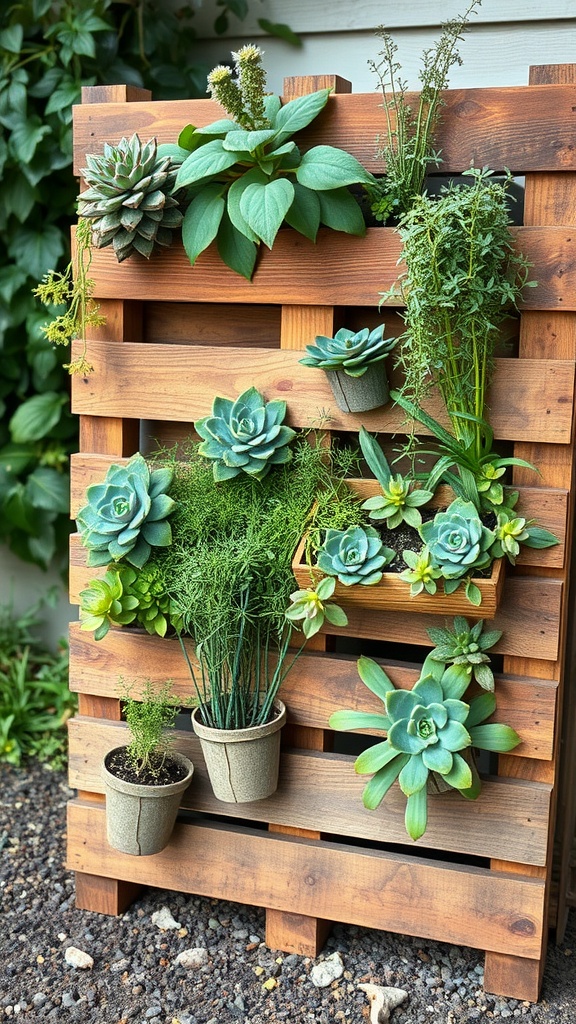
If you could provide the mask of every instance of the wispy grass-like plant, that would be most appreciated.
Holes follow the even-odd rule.
[[[435,133],[441,118],[442,91],[447,88],[451,67],[463,64],[457,48],[473,12],[480,4],[481,0],[472,0],[464,14],[443,24],[441,36],[431,48],[424,50],[419,78],[422,86],[416,106],[407,101],[407,82],[400,77],[402,69],[397,59],[398,47],[384,25],[376,29],[376,35],[382,40],[383,46],[376,61],[369,61],[369,66],[376,75],[382,92],[387,131],[379,138],[379,155],[385,159],[387,173],[375,186],[367,189],[371,199],[372,211],[378,220],[385,221],[390,215],[401,216],[411,208],[413,197],[423,192],[425,177],[431,166],[438,166],[441,154],[435,150]]]
[[[156,559],[181,632],[181,642],[191,673],[204,723],[219,728],[242,728],[268,721],[278,688],[300,650],[289,647],[294,625],[286,616],[294,586],[291,564],[294,551],[313,514],[315,528],[321,530],[360,518],[359,501],[341,481],[344,464],[338,468],[322,443],[302,438],[296,442],[292,462],[277,467],[261,481],[244,476],[215,485],[211,467],[192,446],[185,454],[185,462],[176,462],[172,493],[177,505],[172,519],[173,544]],[[198,668],[186,645],[185,636],[191,637]]]

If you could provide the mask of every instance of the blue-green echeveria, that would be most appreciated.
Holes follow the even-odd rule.
[[[292,454],[288,446],[295,436],[295,430],[281,424],[286,414],[286,402],[279,400],[266,401],[263,396],[255,387],[250,387],[234,401],[219,397],[214,399],[211,415],[195,422],[194,428],[203,440],[199,447],[199,452],[208,459],[214,460],[213,472],[215,481],[227,480],[245,473],[259,480],[266,476],[272,466],[290,461]]]
[[[317,552],[317,567],[328,575],[337,577],[340,582],[347,586],[358,584],[370,585],[378,583],[382,578],[382,569],[394,556],[394,552],[383,545],[377,531],[371,527],[353,526],[344,531],[328,529],[324,542]]]
[[[340,369],[352,377],[361,377],[371,364],[382,361],[389,353],[398,340],[394,337],[384,339],[383,334],[386,325],[383,324],[371,331],[367,327],[356,332],[346,328],[339,329],[333,338],[318,335],[315,339],[315,344],[306,346],[307,355],[299,361],[304,365],[326,369]]]
[[[77,516],[77,523],[83,545],[88,549],[88,566],[100,566],[124,559],[139,569],[145,564],[151,553],[151,546],[169,546],[172,540],[171,529],[166,519],[175,507],[175,501],[166,493],[172,481],[173,471],[169,468],[160,468],[151,471],[140,454],[135,454],[126,466],[110,465],[103,483],[90,485],[87,490],[88,503]]]
[[[473,503],[457,497],[445,511],[437,513],[433,520],[423,523],[419,529],[420,535],[429,549],[432,563],[440,569],[445,579],[455,579],[470,575],[472,571],[484,568],[492,562],[492,556],[489,549],[494,542],[494,533],[484,526]]]
[[[518,745],[521,737],[509,726],[494,723],[482,724],[497,710],[494,693],[484,691],[466,703],[461,699],[471,680],[471,667],[466,664],[447,665],[429,657],[424,662],[420,678],[411,690],[396,689],[382,668],[369,658],[361,657],[358,662],[358,672],[363,682],[384,704],[384,713],[347,710],[335,712],[329,719],[330,727],[340,730],[374,729],[387,731],[387,738],[362,752],[355,762],[356,773],[373,775],[363,790],[363,804],[370,809],[376,809],[396,780],[407,799],[405,818],[406,831],[416,841],[425,833],[427,822],[427,792],[430,772],[441,778],[444,788],[453,788],[469,799],[476,799],[481,789],[481,782],[472,762],[464,755],[470,746],[497,752],[506,752]]]

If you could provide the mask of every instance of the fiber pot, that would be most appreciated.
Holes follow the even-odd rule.
[[[188,758],[176,752],[170,752],[169,757],[180,764],[186,771],[186,776],[177,782],[157,786],[132,783],[119,778],[107,769],[108,758],[126,748],[119,747],[109,751],[104,760],[102,772],[105,784],[107,836],[110,845],[121,852],[138,856],[146,856],[160,852],[168,844],[174,826],[182,795],[192,779],[194,768]]]
[[[286,707],[281,701],[276,701],[274,705],[276,716],[271,722],[242,729],[219,729],[205,726],[200,719],[200,711],[197,707],[192,714],[192,723],[194,731],[199,738],[213,792],[217,799],[229,803],[241,803],[262,800],[276,791],[278,782],[280,743],[280,731],[286,720]]]
[[[357,413],[371,410],[387,403],[389,399],[389,384],[383,361],[369,365],[362,377],[352,377],[343,370],[325,370],[339,409],[349,413]]]

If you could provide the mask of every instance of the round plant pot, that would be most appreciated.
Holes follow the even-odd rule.
[[[157,786],[132,783],[117,777],[107,767],[108,759],[126,748],[119,747],[109,751],[104,760],[102,772],[105,784],[107,836],[110,845],[121,852],[139,856],[146,856],[160,852],[168,844],[176,819],[182,794],[191,782],[194,769],[193,764],[182,754],[171,752],[169,756],[186,770],[186,776],[177,782]]]
[[[352,377],[342,370],[325,370],[339,410],[350,413],[357,413],[371,410],[387,403],[389,399],[389,385],[385,368],[382,362],[369,365],[362,377]]]
[[[230,803],[241,803],[262,800],[274,793],[278,784],[280,741],[280,731],[286,720],[286,707],[281,701],[276,701],[273,709],[278,713],[271,722],[242,729],[218,729],[205,726],[200,720],[200,711],[197,707],[192,714],[192,723],[194,731],[199,738],[213,792],[218,800]]]

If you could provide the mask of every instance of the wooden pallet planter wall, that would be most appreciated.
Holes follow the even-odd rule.
[[[144,884],[260,905],[267,912],[267,941],[271,947],[316,955],[332,920],[475,946],[486,951],[486,990],[522,999],[537,999],[547,942],[568,608],[568,570],[572,548],[576,318],[576,234],[571,224],[576,203],[576,154],[571,144],[576,108],[576,66],[532,69],[529,87],[448,91],[440,139],[445,172],[458,172],[472,163],[526,175],[525,226],[514,229],[521,249],[533,262],[538,288],[527,291],[516,356],[499,360],[489,405],[496,438],[539,467],[542,476],[516,471],[522,511],[559,535],[560,546],[542,551],[527,550],[506,579],[494,626],[503,630],[497,686],[499,717],[518,730],[523,744],[500,760],[476,803],[449,794],[433,799],[427,833],[417,844],[405,839],[402,799],[393,789],[378,812],[364,810],[351,755],[332,753],[327,717],[339,707],[373,708],[374,697],[359,682],[353,657],[319,650],[303,656],[282,687],[291,718],[278,792],[267,801],[239,807],[218,803],[212,795],[194,735],[178,732],[177,747],[193,758],[197,770],[171,844],[154,858],[132,858],[110,849],[105,838],[100,758],[125,735],[117,693],[118,676],[171,680],[185,707],[190,700],[189,680],[176,644],[127,630],[112,630],[100,643],[71,626],[71,685],[79,694],[79,714],[70,724],[70,781],[79,793],[69,806],[68,866],[76,872],[78,907],[118,914]],[[73,411],[80,415],[80,453],[72,459],[72,515],[83,505],[86,485],[102,478],[109,463],[146,449],[147,438],[179,439],[209,410],[215,393],[234,397],[254,383],[268,398],[286,398],[292,426],[316,424],[321,409],[331,407],[331,430],[357,431],[360,425],[390,435],[401,427],[402,415],[390,407],[357,417],[336,410],[325,377],[299,366],[299,351],[319,333],[332,334],[335,322],[378,322],[378,295],[396,280],[399,239],[392,229],[380,228],[360,240],[322,230],[316,246],[289,230],[281,233],[250,284],[230,271],[209,250],[192,270],[181,247],[118,266],[111,250],[95,251],[91,272],[107,323],[89,342],[90,376],[73,380]],[[75,116],[76,169],[80,172],[86,154],[131,133],[173,142],[184,123],[206,124],[215,116],[211,100],[154,103],[134,89],[87,89]],[[350,95],[340,78],[288,80],[285,97],[333,84],[336,90],[308,142],[341,145],[377,172],[372,150],[383,117],[375,95]],[[345,636],[424,648],[431,646],[425,629],[445,623],[442,614],[351,609]],[[71,539],[71,601],[93,575],[77,537]],[[395,684],[410,687],[419,673],[399,656],[384,663]],[[397,311],[384,310],[387,327],[402,329]]]

